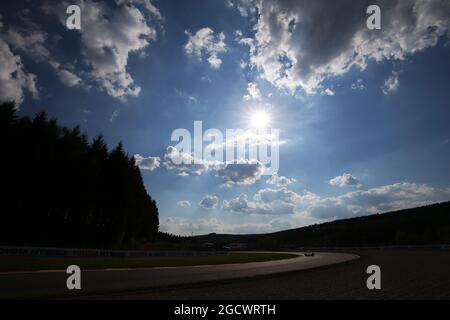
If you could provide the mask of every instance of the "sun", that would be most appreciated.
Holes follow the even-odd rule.
[[[250,117],[250,120],[252,127],[259,128],[265,128],[269,126],[270,122],[270,115],[265,111],[259,110],[253,112]]]

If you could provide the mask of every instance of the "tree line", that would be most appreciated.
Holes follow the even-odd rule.
[[[120,142],[114,149],[109,150],[102,136],[98,136],[90,144],[86,135],[81,133],[79,127],[71,128],[60,126],[55,119],[48,119],[45,112],[38,113],[33,119],[26,117],[17,117],[14,103],[3,103],[0,107],[0,184],[1,188],[0,217],[0,245],[99,248],[109,249],[113,248],[130,249],[136,248],[141,244],[152,240],[158,235],[159,221],[157,204],[146,191],[140,171],[133,157],[128,155]]]
[[[242,242],[248,244],[248,249],[261,250],[285,250],[309,247],[349,247],[382,246],[423,245],[450,244],[450,201],[426,206],[366,216],[340,220],[267,234],[247,235],[230,235],[212,234],[195,237],[191,240],[200,243],[209,242],[214,243],[218,248],[233,242]]]
[[[450,201],[426,206],[348,219],[341,220],[305,227],[298,229],[283,231],[269,235],[286,245],[293,246],[332,247],[373,246],[425,245],[450,244]]]

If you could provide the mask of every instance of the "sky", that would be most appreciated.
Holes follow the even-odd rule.
[[[79,126],[92,139],[101,132],[112,149],[121,140],[140,166],[147,191],[158,202],[161,231],[182,235],[212,233],[262,233],[294,228],[339,219],[372,214],[450,200],[450,80],[450,2],[446,0],[335,1],[275,0],[114,0],[33,1],[1,1],[0,8],[0,100],[15,100],[20,115],[31,116],[43,110],[64,125]],[[194,121],[202,121],[203,131],[214,129],[225,136],[226,130],[242,129],[249,142],[265,141],[280,159],[276,172],[270,172],[261,159],[250,157],[213,160],[177,147],[178,141],[172,141],[172,133],[184,128],[194,136]],[[366,8],[374,4],[380,7],[381,29],[368,29]],[[80,7],[81,30],[68,28],[66,10],[72,4]],[[215,141],[214,145],[229,146],[230,141]],[[236,137],[237,145],[247,140]]]

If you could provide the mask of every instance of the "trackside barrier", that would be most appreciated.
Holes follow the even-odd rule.
[[[56,248],[34,247],[17,247],[8,246],[4,247],[0,247],[0,256],[17,256],[66,257],[165,257],[210,256],[221,256],[228,255],[228,252],[222,251],[138,251],[116,250],[79,249],[67,248]]]
[[[355,247],[301,247],[297,250],[303,251],[307,250],[318,251],[338,251],[361,250],[450,250],[450,244],[437,244],[435,245],[404,245],[382,246],[377,246]]]

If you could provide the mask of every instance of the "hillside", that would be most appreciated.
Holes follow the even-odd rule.
[[[247,243],[250,249],[273,249],[307,247],[329,247],[362,246],[405,245],[421,245],[450,243],[450,202],[446,202],[427,206],[385,213],[336,221],[268,234],[250,235],[225,235],[213,234],[195,237],[191,240],[198,243],[205,242],[211,242],[218,246],[227,245],[232,242],[242,242]]]

